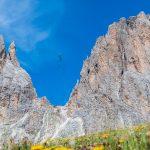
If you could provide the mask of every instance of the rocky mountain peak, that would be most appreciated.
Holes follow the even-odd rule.
[[[145,18],[146,16],[145,12],[143,11],[142,11],[136,16],[139,18]]]
[[[4,64],[5,59],[6,57],[6,53],[5,49],[4,40],[2,35],[0,35],[0,70],[1,70]]]
[[[16,56],[16,48],[14,40],[10,45],[9,47],[8,56],[7,54],[7,59],[9,59],[14,65],[19,67],[20,66]]]
[[[5,45],[4,44],[4,39],[2,35],[0,35],[0,58],[4,58],[3,59],[6,57]]]
[[[144,122],[150,119],[149,117],[150,109],[150,100],[149,96],[150,90],[150,75],[149,77],[150,69],[150,15],[145,15],[145,12],[141,12],[136,16],[129,17],[129,19],[121,18],[119,22],[115,22],[109,26],[108,32],[105,36],[98,38],[89,58],[85,61],[81,73],[81,78],[79,83],[77,87],[75,87],[71,95],[68,107],[71,108],[71,112],[73,117],[77,116],[82,118],[84,125],[85,133],[89,133],[97,131],[101,131],[109,128],[120,128]],[[72,111],[72,109],[77,103],[79,107],[78,107]]]

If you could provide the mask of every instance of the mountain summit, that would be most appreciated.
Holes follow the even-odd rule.
[[[16,47],[14,41],[10,46],[7,56],[5,49],[3,37],[0,37],[0,138],[1,144],[7,139],[11,137],[17,141],[25,137],[27,137],[34,142],[44,141],[49,138],[57,138],[75,136],[79,136],[90,133],[111,129],[122,128],[149,121],[150,107],[150,15],[146,15],[143,11],[136,16],[129,17],[129,19],[121,18],[119,22],[116,22],[109,26],[108,33],[104,36],[98,38],[89,58],[86,59],[82,68],[80,81],[76,85],[71,94],[68,103],[64,106],[55,106],[50,105],[45,97],[39,99],[34,88],[30,77],[20,66],[16,56]]]

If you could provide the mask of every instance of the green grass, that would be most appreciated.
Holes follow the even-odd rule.
[[[144,125],[140,125],[125,129],[112,130],[99,133],[92,134],[80,137],[74,138],[52,139],[47,140],[44,144],[45,148],[60,147],[58,146],[70,147],[75,150],[82,150],[82,146],[86,146],[87,148],[91,145],[95,145],[100,146],[98,145],[102,145],[106,148],[103,150],[150,150],[150,125],[146,124]],[[13,142],[12,147],[10,150],[17,150],[19,146],[22,150],[29,149],[30,149],[28,144],[28,147],[27,145],[15,144]],[[7,144],[6,146],[5,144],[3,150],[7,150],[11,146]],[[23,142],[26,143],[31,143],[29,142]]]
[[[76,150],[78,150],[82,149],[83,144],[84,145],[87,147],[89,147],[89,145],[103,145],[105,146],[105,150],[150,150],[149,144],[150,142],[150,136],[149,125],[141,125],[126,129],[120,129],[111,131],[107,131],[99,133],[92,134],[85,136],[74,138],[57,139],[53,140],[48,140],[46,143],[47,147],[56,146],[70,146]]]

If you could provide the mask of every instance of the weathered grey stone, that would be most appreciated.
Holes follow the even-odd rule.
[[[109,128],[113,129],[117,128],[126,127],[132,125],[149,121],[150,103],[149,97],[150,83],[150,19],[149,21],[150,15],[145,15],[142,11],[137,17],[133,17],[126,21],[125,19],[120,19],[120,21],[109,26],[109,30],[106,36],[99,38],[96,43],[93,49],[90,57],[84,63],[81,73],[81,77],[80,81],[73,91],[69,101],[68,106],[73,117],[79,116],[83,119],[85,132],[86,134],[92,132],[101,131]],[[78,106],[77,108],[72,111],[73,106]]]
[[[4,40],[2,35],[0,35],[0,72],[3,66],[4,66],[6,55],[5,47],[4,42]]]
[[[9,50],[8,54],[7,59],[11,60],[12,64],[19,67],[19,65],[16,55],[16,49],[15,42],[13,41],[10,46],[9,49]]]
[[[83,123],[82,119],[78,117],[76,118],[67,118],[63,124],[61,124],[54,134],[52,138],[54,139],[55,138],[59,138],[72,137],[81,136],[85,134],[84,132]]]

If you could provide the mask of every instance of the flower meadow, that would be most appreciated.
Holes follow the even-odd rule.
[[[141,125],[132,127],[127,129],[109,130],[104,132],[92,134],[80,137],[74,138],[53,139],[48,140],[43,143],[36,144],[32,144],[27,138],[23,139],[20,143],[15,143],[13,139],[11,139],[7,142],[3,144],[3,146],[2,150],[150,150],[150,125],[148,124],[146,125]]]

